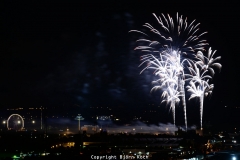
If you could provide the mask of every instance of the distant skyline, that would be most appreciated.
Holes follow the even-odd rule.
[[[140,63],[139,58],[143,53],[134,50],[138,34],[127,33],[133,29],[142,29],[143,23],[150,23],[157,27],[156,21],[152,14],[170,13],[173,18],[178,13],[184,17],[188,17],[189,22],[195,19],[200,25],[200,30],[209,32],[205,37],[213,50],[217,50],[216,54],[221,57],[222,70],[213,77],[214,88],[211,99],[205,99],[203,121],[218,121],[218,115],[225,115],[225,106],[234,108],[239,106],[239,87],[238,83],[240,79],[238,44],[240,23],[237,22],[240,17],[238,4],[220,2],[216,3],[192,2],[179,3],[161,2],[142,2],[134,1],[126,3],[122,2],[110,3],[106,1],[82,3],[84,2],[71,3],[16,2],[12,3],[8,2],[2,12],[3,16],[2,22],[3,26],[1,39],[2,45],[0,55],[0,108],[15,107],[37,107],[44,106],[49,108],[63,106],[70,108],[77,112],[85,112],[90,110],[86,108],[99,106],[116,108],[116,113],[121,112],[130,114],[135,112],[142,113],[150,103],[159,106],[160,102],[160,94],[150,94],[151,82],[151,72],[139,75],[141,68],[137,68]],[[193,106],[192,117],[196,114],[193,110],[198,109],[198,103],[192,101],[188,103]],[[161,114],[168,114],[170,118],[172,113],[165,112]],[[233,117],[232,121],[240,121]]]

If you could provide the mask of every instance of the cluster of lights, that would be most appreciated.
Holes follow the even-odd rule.
[[[59,144],[51,146],[51,148],[65,147],[72,147],[76,144],[73,142],[69,142],[65,144]]]

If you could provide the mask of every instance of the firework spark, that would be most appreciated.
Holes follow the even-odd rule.
[[[185,87],[191,94],[189,100],[196,97],[200,97],[200,102],[201,128],[202,126],[203,104],[204,95],[206,96],[211,94],[213,89],[213,85],[209,85],[208,82],[215,73],[213,69],[215,67],[221,69],[221,63],[214,63],[222,57],[213,58],[216,51],[212,52],[210,47],[208,51],[208,56],[204,56],[203,52],[208,44],[205,40],[200,38],[208,32],[199,33],[199,27],[200,23],[195,24],[195,19],[188,26],[187,18],[184,18],[177,13],[176,19],[175,20],[167,14],[166,17],[163,13],[159,17],[153,14],[161,28],[161,32],[148,23],[142,25],[150,30],[150,34],[136,30],[132,30],[129,32],[137,32],[149,38],[153,32],[154,37],[158,36],[157,40],[141,38],[136,42],[147,45],[139,45],[134,49],[149,53],[141,57],[142,62],[139,66],[146,64],[148,65],[140,72],[140,74],[147,69],[153,69],[155,76],[159,76],[157,80],[153,81],[154,86],[151,90],[151,92],[157,90],[162,90],[162,102],[170,103],[170,108],[173,113],[173,120],[175,125],[175,105],[179,102],[181,97],[184,113],[185,124],[187,130],[187,120],[185,94]],[[158,53],[159,58],[154,55]],[[210,76],[205,74],[210,73]]]
[[[220,57],[222,56],[216,57],[218,58],[213,58],[213,57],[216,52],[216,49],[213,53],[210,47],[208,51],[208,55],[207,57],[203,55],[204,54],[200,51],[198,51],[196,57],[199,61],[196,62],[196,63],[201,65],[201,69],[210,71],[211,75],[214,75],[215,73],[212,67],[215,67],[219,69],[219,71],[222,67],[223,66],[219,63],[214,63],[222,58]]]
[[[200,38],[208,32],[199,33],[199,28],[200,23],[196,24],[195,24],[193,20],[188,26],[187,17],[185,19],[181,16],[179,17],[177,12],[175,23],[173,19],[173,18],[168,15],[166,17],[163,13],[162,15],[158,17],[153,12],[153,14],[157,21],[160,25],[162,29],[162,31],[161,32],[148,23],[145,23],[143,26],[147,28],[152,32],[149,33],[153,33],[158,35],[159,37],[158,41],[154,40],[144,39],[140,39],[136,41],[140,42],[148,42],[148,45],[144,46],[139,46],[135,49],[140,49],[144,51],[151,52],[165,52],[169,49],[175,50],[177,54],[183,54],[196,53],[196,51],[205,51],[205,46],[207,46],[206,40]],[[150,35],[141,31],[136,30],[132,30],[129,32],[137,32],[147,36],[147,37],[151,37]]]
[[[207,96],[211,94],[214,87],[212,83],[210,86],[207,82],[208,81],[201,81],[201,83],[196,84],[197,82],[190,81],[190,85],[189,85],[186,87],[191,94],[190,98],[189,99],[189,100],[193,98],[194,98],[198,97],[200,100],[200,125],[202,129],[202,124],[203,110],[204,96]]]

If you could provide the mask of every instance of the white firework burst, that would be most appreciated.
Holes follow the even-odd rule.
[[[219,69],[219,71],[222,67],[223,66],[219,63],[217,63],[215,62],[221,59],[221,56],[219,56],[215,58],[213,58],[213,57],[216,52],[216,49],[213,53],[210,47],[208,51],[208,55],[207,57],[203,55],[204,54],[200,51],[198,51],[196,57],[199,61],[195,62],[200,65],[202,66],[200,67],[204,70],[208,70],[211,74],[213,77],[215,73],[213,68],[211,67],[215,67]]]
[[[148,54],[141,56],[142,63],[138,66],[141,66],[146,63],[147,65],[140,73],[140,74],[147,69],[154,69],[154,76],[158,76],[157,80],[153,81],[154,86],[151,90],[151,92],[161,89],[163,91],[162,96],[164,102],[170,103],[170,108],[173,112],[174,118],[174,125],[175,123],[175,106],[181,99],[184,111],[184,117],[186,128],[187,130],[186,100],[185,102],[185,85],[187,85],[187,89],[191,94],[190,99],[197,97],[200,97],[201,128],[202,126],[202,121],[203,101],[204,95],[212,94],[213,86],[208,84],[209,78],[210,80],[215,73],[213,69],[215,67],[221,69],[222,65],[215,62],[222,57],[213,58],[216,51],[212,52],[210,47],[208,51],[208,56],[204,56],[205,47],[209,44],[201,37],[208,32],[199,33],[199,27],[200,23],[195,24],[195,20],[188,24],[187,19],[182,16],[178,16],[178,12],[175,20],[171,16],[162,14],[159,17],[153,14],[160,26],[161,30],[158,30],[148,23],[142,25],[149,30],[151,34],[136,30],[132,30],[129,32],[137,32],[147,37],[136,40],[142,44],[138,46],[134,50],[140,50]],[[151,35],[155,37],[150,39]],[[210,76],[206,74],[210,72]],[[157,40],[154,38],[157,36]],[[159,58],[155,55],[159,55]]]
[[[189,85],[185,88],[189,89],[187,91],[191,93],[191,95],[189,99],[190,101],[193,98],[199,98],[200,100],[200,125],[202,129],[203,108],[204,98],[204,97],[209,95],[211,94],[214,87],[213,84],[209,85],[206,81],[201,81],[201,83],[197,82],[190,81]]]

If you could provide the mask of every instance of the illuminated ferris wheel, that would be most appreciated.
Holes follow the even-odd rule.
[[[7,121],[7,128],[10,130],[22,130],[24,127],[24,121],[21,115],[17,114],[14,114],[10,115]]]

